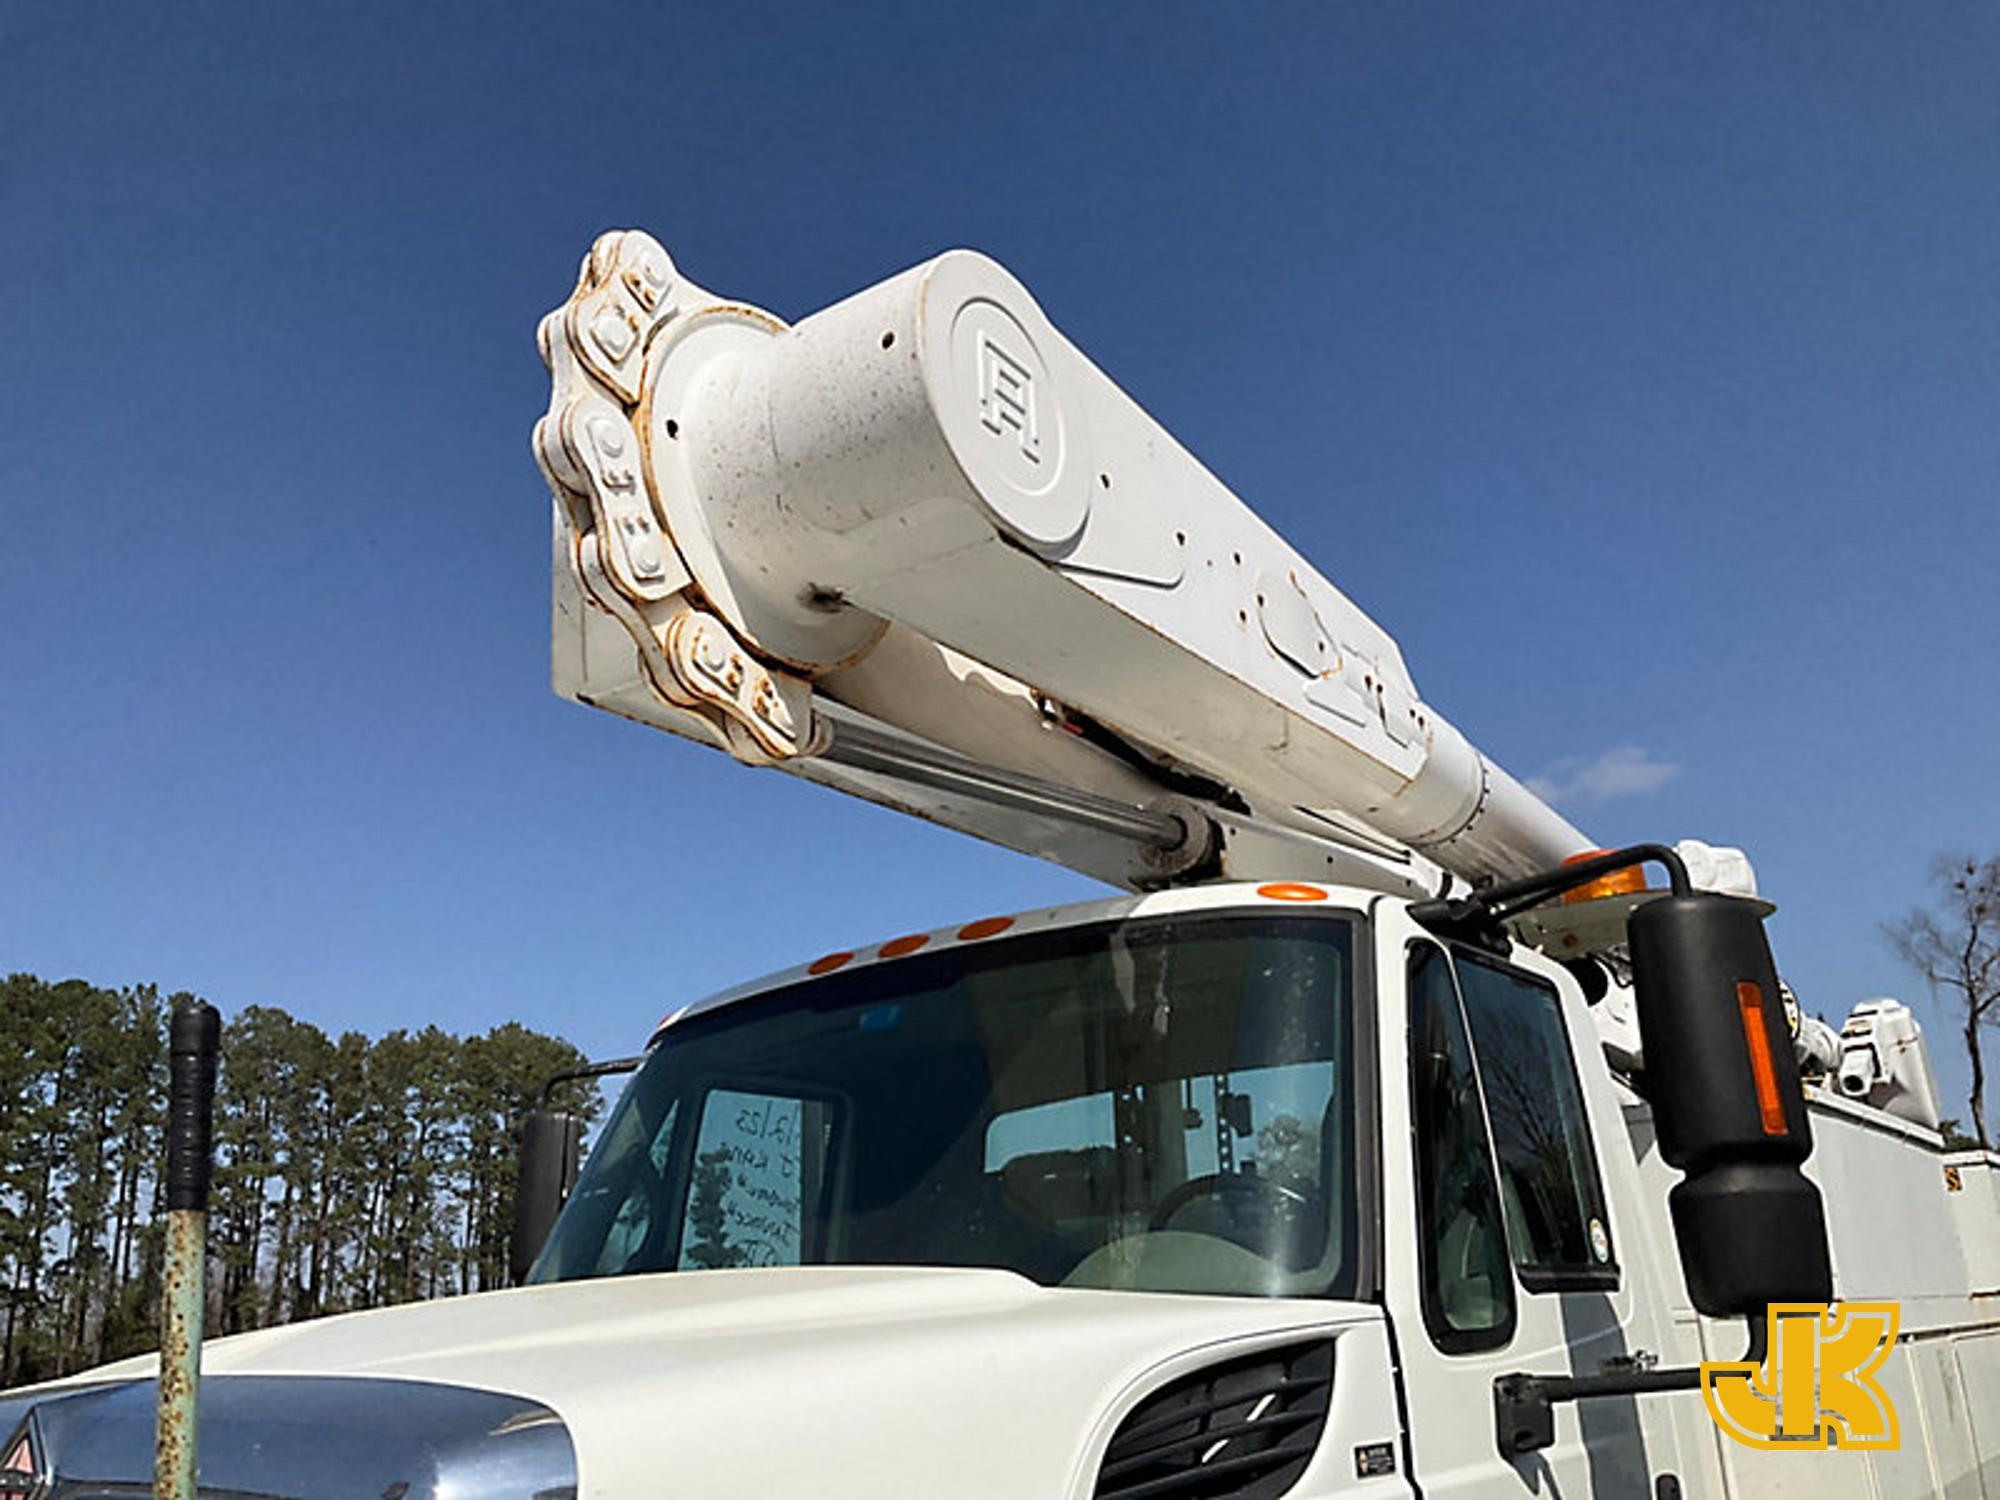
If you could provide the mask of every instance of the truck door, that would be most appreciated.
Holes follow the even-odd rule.
[[[1377,903],[1377,969],[1381,1001],[1385,1289],[1403,1373],[1414,1477],[1429,1500],[1460,1496],[1650,1497],[1657,1475],[1673,1470],[1669,1440],[1659,1437],[1650,1463],[1645,1418],[1632,1398],[1600,1400],[1558,1407],[1555,1446],[1514,1460],[1501,1455],[1496,1442],[1492,1396],[1495,1378],[1508,1373],[1591,1373],[1632,1357],[1633,1297],[1620,1274],[1619,1237],[1599,1166],[1604,1131],[1623,1131],[1606,1085],[1594,1114],[1579,1078],[1572,1035],[1595,1047],[1595,1032],[1572,985],[1558,986],[1544,974],[1436,940],[1387,901]]]

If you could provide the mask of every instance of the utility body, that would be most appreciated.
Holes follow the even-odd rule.
[[[2000,1498],[2000,1156],[1944,1152],[1919,1027],[1894,1001],[1870,1001],[1839,1032],[1799,1013],[1773,971],[1749,860],[1700,842],[1609,855],[1485,755],[1420,694],[1395,642],[1069,343],[1007,271],[953,251],[793,325],[690,283],[655,239],[630,230],[601,237],[539,339],[554,391],[533,448],[553,494],[553,683],[567,697],[1101,878],[1126,895],[860,944],[709,999],[674,998],[578,1176],[563,1123],[529,1131],[519,1289],[220,1340],[205,1351],[203,1484],[237,1492],[527,1494],[875,1497],[1804,1496]],[[1785,1399],[1740,1375],[1715,1419],[1695,1367],[1761,1357],[1765,1307],[1837,1298],[1899,1309],[1877,1380],[1898,1424],[1893,1445],[1754,1448],[1722,1429]],[[116,1416],[144,1362],[0,1399],[38,1484],[124,1473]],[[291,1423],[371,1424],[344,1471],[263,1443],[280,1410]],[[666,790],[638,788],[620,847],[652,837]]]

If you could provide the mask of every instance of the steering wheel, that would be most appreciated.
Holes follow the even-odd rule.
[[[1300,1230],[1311,1222],[1312,1198],[1299,1190],[1263,1176],[1231,1172],[1207,1174],[1191,1178],[1170,1192],[1154,1209],[1148,1221],[1149,1232],[1171,1229],[1174,1219],[1195,1202],[1215,1198],[1222,1206],[1223,1231],[1217,1235],[1265,1257],[1290,1263],[1299,1253]],[[1250,1210],[1240,1216],[1238,1209]]]

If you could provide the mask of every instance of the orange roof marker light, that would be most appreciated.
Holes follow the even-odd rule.
[[[929,942],[928,934],[914,934],[897,938],[883,944],[878,951],[880,958],[894,958],[904,956],[920,949]]]
[[[814,961],[806,969],[810,975],[817,976],[832,972],[852,961],[854,954],[848,950],[828,954]]]
[[[1643,870],[1637,862],[1629,866],[1611,871],[1563,893],[1561,900],[1564,905],[1574,905],[1610,897],[1644,892],[1648,888]],[[1562,861],[1564,866],[1570,866],[1616,852],[1604,849],[1594,849],[1569,856]]]
[[[1257,886],[1256,895],[1268,899],[1293,902],[1316,902],[1328,899],[1328,893],[1320,887],[1301,883],[1277,882]]]
[[[1014,924],[1013,917],[990,917],[976,920],[959,929],[956,935],[960,940],[971,941],[997,935],[1011,928]]]

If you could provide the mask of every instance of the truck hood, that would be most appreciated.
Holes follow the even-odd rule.
[[[541,1286],[345,1315],[211,1342],[204,1351],[204,1375],[356,1376],[429,1381],[519,1396],[549,1408],[568,1426],[579,1462],[580,1496],[863,1496],[1050,1497],[1086,1495],[1118,1418],[1165,1380],[1223,1359],[1299,1338],[1334,1338],[1381,1322],[1379,1310],[1359,1304],[1044,1288],[1006,1271],[941,1269],[788,1268],[670,1273]],[[151,1376],[154,1362],[146,1358],[90,1372],[81,1382]]]

